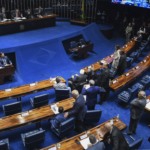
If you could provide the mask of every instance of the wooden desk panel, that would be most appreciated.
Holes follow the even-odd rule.
[[[20,115],[26,112],[19,113],[12,115],[1,118],[0,119],[0,131],[3,131],[15,128],[26,125],[26,124],[31,123],[37,122],[47,118],[49,118],[55,115],[53,111],[51,109],[50,105],[48,105],[38,108],[27,111],[25,111],[29,114],[26,116],[25,116]],[[70,110],[73,106],[74,101],[75,103],[75,99],[71,98],[67,98],[69,99],[66,99],[57,103],[56,103],[58,107],[62,106],[63,107],[65,111]]]
[[[51,14],[53,15],[43,16],[40,18],[25,19],[20,21],[13,21],[13,20],[6,22],[0,22],[0,35],[14,33],[23,31],[36,29],[46,27],[55,26],[56,24],[56,16],[55,14]]]
[[[106,68],[106,66],[102,64],[108,64],[112,63],[113,59],[113,55],[114,54],[110,55],[104,58],[98,62],[95,63],[90,65],[94,71],[96,71],[103,68]],[[136,44],[136,38],[134,38],[121,48],[123,50],[124,50],[125,53],[127,53],[133,49]],[[86,73],[88,71],[88,67],[83,68],[85,71]]]
[[[104,127],[105,123],[109,122],[110,120],[107,121],[91,129],[86,132],[84,132],[71,138],[65,140],[60,142],[61,148],[60,146],[60,150],[68,150],[66,149],[71,150],[83,150],[83,148],[81,144],[77,144],[76,140],[77,141],[80,141],[80,136],[81,136],[87,133],[89,134],[93,134],[96,135],[97,130]],[[116,118],[112,119],[114,120],[114,125],[120,129],[121,130],[125,129],[126,128],[126,124],[125,124],[120,120],[116,121]],[[42,150],[49,150],[47,149],[51,148],[55,146],[55,144],[52,145],[45,148],[40,149]]]
[[[114,91],[115,91],[121,88],[127,84],[128,83],[132,81],[142,73],[148,69],[149,69],[150,65],[150,55],[148,56],[146,56],[143,61],[142,61],[135,67],[131,69],[127,72],[117,78],[113,80],[112,81],[110,85],[110,88]]]
[[[52,86],[55,84],[54,81],[47,79],[49,80],[44,80],[39,82],[35,85],[34,86],[30,86],[30,84],[24,85],[19,87],[13,88],[12,87],[11,91],[7,91],[3,90],[0,91],[0,100],[1,100],[14,97],[17,98],[15,97],[20,97],[34,92],[39,91],[46,90],[54,87]],[[62,82],[65,82],[65,79],[62,78]]]
[[[7,76],[11,76],[15,73],[15,69],[13,65],[9,65],[5,67],[0,69],[0,84],[3,84],[5,76],[6,77]]]

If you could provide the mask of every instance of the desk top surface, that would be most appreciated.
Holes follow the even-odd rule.
[[[49,118],[55,115],[56,114],[52,111],[51,106],[52,105],[54,105],[52,104],[50,105],[48,105],[34,109],[30,110],[25,112],[19,113],[12,115],[1,118],[0,119],[0,131],[4,131],[10,129],[17,128],[17,127],[25,125],[32,122],[36,122],[46,118]],[[67,98],[69,99],[66,99],[56,103],[56,104],[59,108],[61,106],[63,107],[65,111],[71,109],[73,106],[74,101],[75,103],[75,99],[71,98]]]
[[[109,120],[91,129],[86,132],[84,132],[71,138],[64,140],[59,143],[60,145],[60,150],[67,150],[65,149],[72,150],[83,150],[83,149],[82,145],[77,142],[78,141],[80,141],[80,136],[87,134],[92,134],[96,135],[97,138],[97,132],[99,129],[102,130],[106,130],[106,128],[104,126],[106,122],[108,122],[113,119],[114,125],[120,129],[121,130],[126,128],[126,124],[125,124],[119,119],[113,118]],[[58,144],[55,145],[55,144],[52,145],[47,147],[40,150],[49,150],[49,149],[54,147]],[[100,141],[102,140],[101,138]]]
[[[41,81],[34,83],[32,83],[21,86],[10,89],[0,90],[0,100],[13,97],[17,97],[21,96],[37,91],[49,89],[54,87],[53,86],[55,83],[55,78],[52,79],[50,79]],[[62,82],[65,82],[65,78],[64,80],[61,76]]]
[[[113,80],[112,81],[110,84],[110,88],[115,91],[116,90],[120,89],[121,88],[127,84],[129,82],[133,80],[137,77],[143,72],[149,68],[150,66],[150,55],[149,55],[145,57],[144,60],[137,64],[137,66],[131,69],[127,72],[117,78]]]

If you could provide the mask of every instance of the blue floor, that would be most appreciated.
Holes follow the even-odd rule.
[[[14,77],[13,81],[0,86],[0,90],[1,89],[9,88],[37,81],[43,80],[48,78],[57,76],[61,76],[67,79],[73,74],[78,73],[80,69],[93,63],[111,54],[114,50],[114,46],[117,44],[123,45],[125,40],[121,38],[116,34],[114,34],[113,39],[109,40],[103,36],[103,35],[100,31],[103,27],[94,23],[89,25],[85,27],[76,26],[66,22],[57,22],[56,27],[42,29],[20,33],[10,35],[0,36],[1,45],[0,43],[0,49],[5,52],[15,52],[17,61],[17,70]],[[86,40],[91,40],[94,44],[94,50],[96,53],[92,53],[85,59],[76,61],[67,55],[63,47],[62,41],[69,38],[81,34],[82,34]],[[101,106],[97,104],[97,109],[102,109],[102,117],[99,123],[101,123],[119,114],[121,119],[128,125],[129,123],[129,116],[130,118],[129,108],[118,105],[115,100],[117,99],[116,94],[111,93],[110,99]],[[26,126],[8,132],[4,132],[0,134],[0,138],[9,137],[10,141],[10,148],[13,150],[23,150],[24,148],[21,139],[20,134],[31,130],[35,128],[34,124]],[[142,145],[139,149],[149,149],[150,145],[147,140],[149,135],[149,129],[147,125],[150,124],[150,120],[148,120],[148,114],[144,114],[143,118],[138,127],[137,133],[144,138]],[[45,142],[40,147],[44,147],[57,142],[60,140],[49,130],[49,127],[47,121],[42,121],[42,127],[47,130],[46,135]],[[23,104],[23,111],[31,109],[29,98],[34,96],[34,94],[28,96],[24,96],[22,100]],[[50,99],[49,103],[53,102],[55,98],[54,94],[54,90],[49,90],[46,92],[50,93]],[[12,102],[17,100],[13,99],[15,100],[10,100],[1,102],[1,105]],[[0,116],[3,117],[2,107],[0,109]],[[150,95],[150,90],[146,92]],[[146,73],[150,74],[149,72]]]

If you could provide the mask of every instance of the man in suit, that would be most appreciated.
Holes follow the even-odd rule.
[[[13,64],[12,63],[7,56],[3,55],[5,54],[1,52],[0,55],[0,66],[3,67],[9,65]]]
[[[118,75],[122,75],[124,72],[127,66],[126,57],[126,55],[124,51],[122,50],[120,50],[120,58],[117,71]]]
[[[134,133],[136,133],[137,126],[140,119],[144,111],[146,104],[146,93],[144,91],[140,91],[138,94],[138,98],[134,99],[131,103],[130,112],[130,118],[129,129],[128,134],[130,135]]]
[[[94,80],[90,80],[89,83],[88,87],[86,87],[87,85],[84,86],[82,92],[83,95],[86,95],[86,103],[88,110],[94,110],[95,108],[96,102],[97,104],[97,97],[99,93],[100,95],[101,89],[101,88],[97,86],[95,86],[95,81]]]
[[[105,146],[103,142],[97,141],[96,137],[94,135],[90,135],[89,137],[90,145],[89,145],[87,150],[104,150],[105,148]]]
[[[59,110],[59,114],[51,120],[50,119],[51,126],[52,128],[59,129],[60,124],[65,121],[66,121],[66,118],[64,116],[64,108],[63,107],[59,107],[58,112]]]
[[[110,90],[109,87],[110,74],[110,70],[107,68],[105,68],[100,75],[97,76],[96,85],[101,87],[105,89],[105,92],[101,92],[100,95],[101,99],[100,104],[101,104],[106,100],[109,95]]]
[[[108,132],[106,134],[108,135],[107,142],[112,145],[112,150],[129,150],[129,147],[127,141],[126,142],[125,138],[122,133],[117,127],[113,126],[114,125],[110,123],[112,122],[107,122],[105,125],[105,127]],[[103,138],[105,135],[100,136],[102,135],[99,136]]]
[[[65,117],[67,118],[68,117],[73,117],[71,116],[75,117],[76,121],[75,122],[76,131],[80,132],[84,131],[83,124],[83,122],[86,111],[85,101],[83,95],[80,94],[79,96],[79,92],[77,90],[73,90],[72,92],[72,96],[75,100],[74,105],[73,103],[73,107],[71,111],[65,113]]]

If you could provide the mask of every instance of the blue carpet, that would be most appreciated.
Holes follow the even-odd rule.
[[[0,86],[0,89],[3,89],[17,86],[49,78],[49,77],[62,76],[67,79],[73,74],[78,73],[80,69],[93,63],[113,53],[115,44],[123,45],[124,41],[125,40],[115,35],[111,40],[106,39],[100,31],[105,26],[99,26],[93,23],[85,27],[71,25],[67,22],[57,22],[56,27],[41,29],[32,31],[9,35],[1,36],[0,39],[1,42],[0,49],[5,52],[15,52],[17,61],[17,70],[14,77],[13,81]],[[75,61],[70,57],[66,53],[63,47],[62,41],[74,36],[82,34],[86,40],[91,40],[94,44],[94,50],[96,54],[91,53],[86,59]],[[117,93],[111,93],[110,99],[101,106],[97,104],[96,109],[100,109],[103,111],[101,119],[99,123],[101,123],[119,114],[121,119],[128,125],[129,123],[129,108],[120,106],[116,102],[117,96],[116,98]],[[9,137],[10,141],[10,146],[12,150],[23,150],[24,148],[21,139],[20,134],[34,129],[35,125],[34,124],[23,127],[10,131],[1,133],[1,138]],[[143,143],[140,149],[147,149],[150,147],[147,139],[149,135],[148,133],[149,129],[147,126],[148,122],[148,114],[144,114],[142,120],[139,124],[137,132],[141,137],[145,137]],[[40,147],[44,147],[57,142],[60,140],[50,131],[47,121],[42,121],[42,127],[47,130],[45,141]],[[23,111],[27,110],[32,109],[30,105],[29,99],[38,93],[22,97],[23,107]],[[50,94],[50,99],[49,103],[53,103],[55,99],[54,90],[45,91]],[[1,102],[1,105],[12,102],[17,100],[13,99],[15,100],[10,100]],[[0,109],[0,117],[4,116],[1,107]],[[146,93],[150,94],[149,89]],[[46,92],[40,92],[37,94],[44,93]]]

